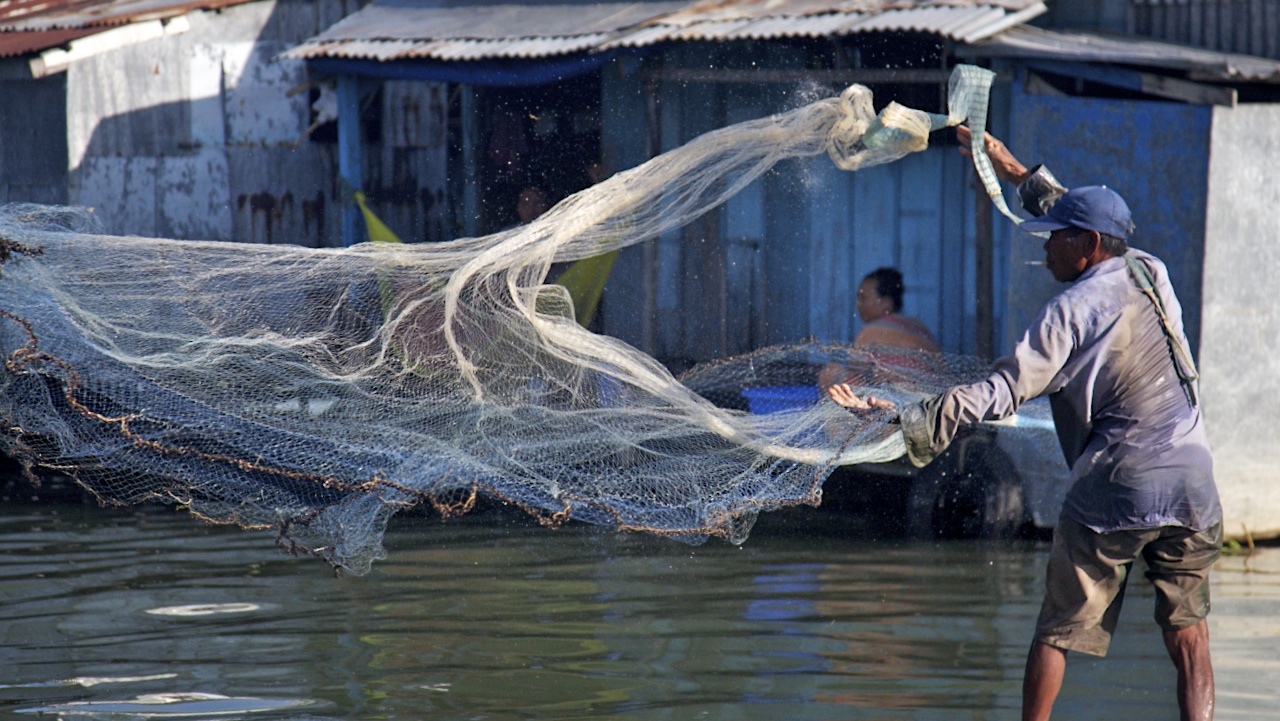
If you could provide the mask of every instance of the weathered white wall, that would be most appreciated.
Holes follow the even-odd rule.
[[[1200,363],[1205,414],[1214,450],[1215,472],[1223,501],[1227,534],[1240,538],[1246,529],[1256,538],[1280,536],[1280,396],[1280,214],[1280,183],[1276,182],[1280,159],[1280,104],[1214,108],[1209,172]]]
[[[446,195],[448,136],[448,85],[414,81],[385,81],[382,85],[382,136],[380,144],[365,153],[365,190],[375,211],[384,222],[404,240],[448,240],[446,222],[448,217]]]
[[[188,32],[114,50],[73,64],[67,72],[67,140],[69,203],[94,207],[109,233],[327,246],[340,244],[341,193],[336,183],[336,145],[303,137],[312,120],[305,65],[300,61],[276,59],[279,54],[319,32],[364,4],[355,0],[266,0],[211,12],[192,12]],[[366,189],[376,211],[406,240],[441,239],[446,156],[444,88],[431,83],[387,83],[383,93],[381,146],[365,148]]]

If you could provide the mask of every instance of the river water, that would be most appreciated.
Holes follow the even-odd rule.
[[[1038,605],[1048,546],[1042,542],[922,542],[898,539],[849,514],[804,508],[769,514],[742,547],[714,540],[700,547],[578,524],[550,531],[499,508],[444,522],[425,515],[397,518],[386,540],[390,556],[365,577],[337,576],[320,560],[281,553],[270,534],[208,525],[163,505],[115,509],[72,501],[34,501],[19,491],[0,505],[0,717],[18,719],[711,719],[1016,719],[1024,656]],[[1262,548],[1251,556],[1226,556],[1215,569],[1211,623],[1221,719],[1276,719],[1280,705],[1280,548]],[[1099,660],[1073,654],[1055,719],[1176,719],[1173,672],[1151,617],[1152,593],[1144,581],[1132,584],[1110,658]]]

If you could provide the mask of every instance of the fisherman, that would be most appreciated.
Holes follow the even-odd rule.
[[[910,460],[922,467],[947,447],[961,425],[1009,417],[1023,402],[1048,394],[1059,440],[1073,477],[1057,524],[1047,571],[1046,590],[1023,680],[1023,721],[1048,719],[1064,676],[1068,650],[1105,656],[1118,618],[1129,569],[1142,556],[1157,597],[1155,617],[1178,675],[1177,695],[1183,721],[1213,718],[1214,686],[1208,639],[1209,574],[1222,546],[1221,508],[1213,476],[1212,459],[1199,405],[1197,377],[1183,329],[1181,309],[1161,260],[1126,245],[1132,226],[1129,207],[1118,193],[1102,185],[1064,189],[1042,165],[1028,171],[1000,141],[988,135],[985,146],[999,178],[1017,184],[1024,208],[1035,217],[1020,226],[1028,232],[1048,232],[1045,264],[1057,281],[1073,284],[1048,302],[1008,356],[997,360],[985,381],[951,388],[933,398],[899,409]],[[854,409],[895,407],[881,398],[858,398],[847,384],[829,390],[834,401]],[[967,128],[958,131],[962,147],[971,141]]]

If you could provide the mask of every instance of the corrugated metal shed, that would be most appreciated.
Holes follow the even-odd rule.
[[[1030,27],[1016,27],[960,50],[958,54],[985,57],[1010,57],[1133,65],[1185,71],[1191,80],[1250,82],[1280,82],[1280,61],[1246,55],[1224,53],[1126,36],[1113,36],[1093,33],[1048,31]]]
[[[368,59],[382,61],[402,59],[474,60],[492,58],[532,58],[690,40],[715,41],[793,37],[821,37],[865,32],[910,31],[934,34],[968,43],[1030,20],[1047,10],[1039,0],[759,0],[703,0],[699,2],[491,5],[388,2],[374,3],[333,26],[329,30],[286,53],[286,57]]]
[[[242,4],[253,0],[10,0],[0,3],[0,57],[12,57],[25,55],[64,45],[112,27],[153,20],[165,20],[183,15],[194,10],[212,10]]]
[[[1172,42],[1228,52],[1241,53],[1280,59],[1280,0],[1129,0],[1127,30],[1133,33]]]

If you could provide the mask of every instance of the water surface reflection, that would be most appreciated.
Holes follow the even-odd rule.
[[[319,560],[283,555],[268,535],[204,525],[168,508],[105,509],[72,503],[10,502],[0,507],[0,712],[7,717],[102,718],[435,719],[1016,719],[1023,658],[1038,604],[1046,544],[869,540],[873,533],[834,514],[799,508],[782,525],[764,523],[742,548],[713,541],[701,547],[581,525],[550,531],[496,510],[443,523],[427,517],[400,519],[386,539],[391,556],[366,577],[337,577]],[[1270,719],[1280,704],[1280,550],[1270,548],[1250,559],[1226,558],[1217,569],[1213,626],[1221,719]],[[1145,586],[1134,585],[1111,659],[1072,658],[1058,718],[1131,720],[1175,718],[1172,671],[1150,618],[1151,596]]]

